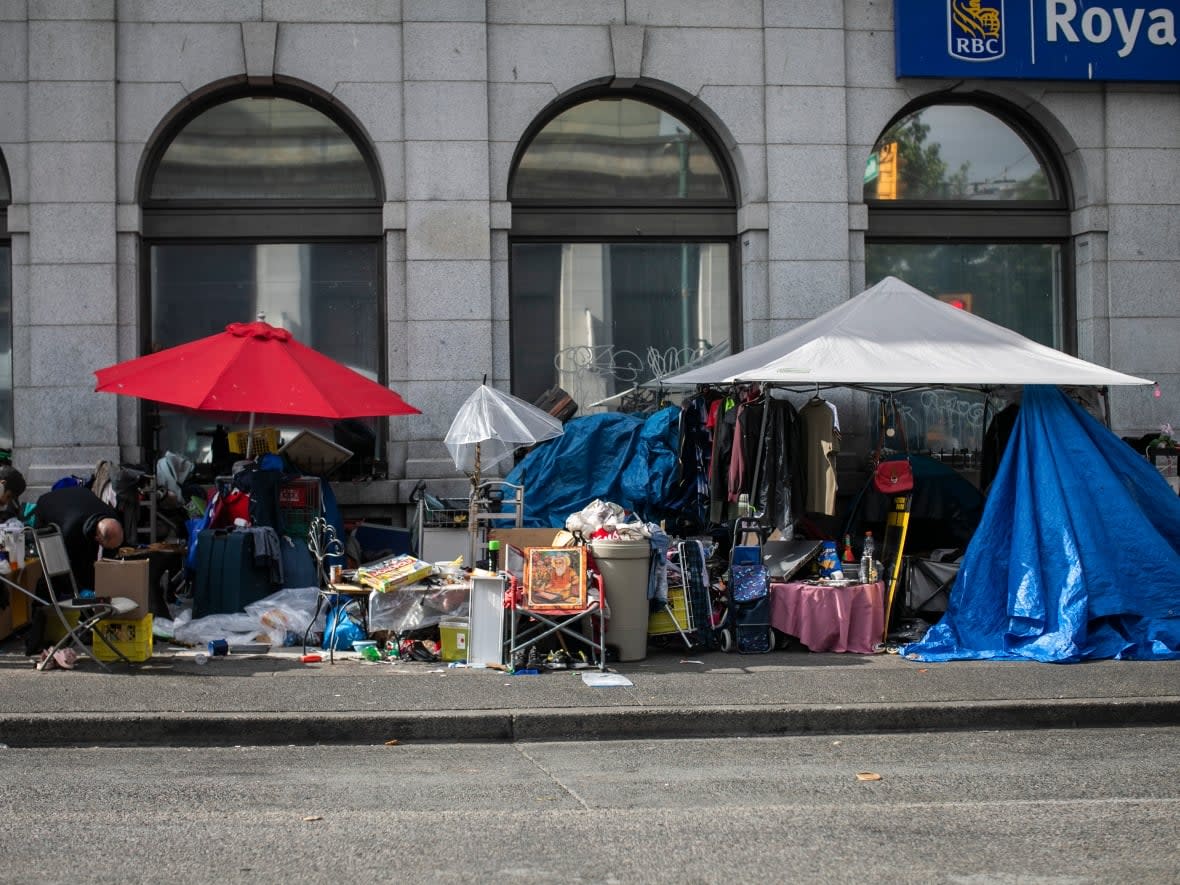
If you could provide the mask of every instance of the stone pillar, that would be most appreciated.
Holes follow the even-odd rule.
[[[465,483],[441,442],[459,406],[487,374],[489,383],[495,381],[493,355],[489,165],[487,24],[484,4],[439,4],[425,0],[407,0],[403,4],[403,96],[405,137],[405,322],[390,334],[404,336],[407,373],[405,395],[425,414],[403,423],[410,439],[405,477],[455,477],[455,492],[466,493]]]
[[[27,336],[16,400],[16,435],[22,464],[33,487],[70,473],[89,474],[99,459],[119,459],[116,396],[94,393],[94,370],[117,361],[115,63],[116,32],[109,8],[104,16],[100,4],[80,5],[72,18],[64,19],[53,4],[29,4],[28,23],[28,124],[27,209],[28,213]]]

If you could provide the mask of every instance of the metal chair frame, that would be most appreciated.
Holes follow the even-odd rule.
[[[567,636],[578,645],[587,646],[594,652],[593,666],[602,671],[606,671],[606,612],[604,583],[598,573],[591,570],[587,572],[588,581],[592,581],[597,591],[597,597],[590,595],[584,608],[569,610],[557,610],[540,607],[531,608],[521,604],[519,588],[514,586],[509,590],[510,602],[509,613],[510,617],[509,636],[505,643],[509,662],[517,653],[526,651],[548,637],[555,636],[565,649]],[[584,620],[597,627],[597,638],[583,634],[580,629]],[[521,630],[518,622],[522,616],[526,621]]]
[[[342,557],[345,552],[343,543],[337,537],[334,526],[324,517],[314,517],[310,524],[308,534],[308,547],[316,563],[318,592],[316,608],[305,631],[303,639],[303,655],[308,654],[308,640],[322,608],[330,617],[332,608],[331,601],[333,596],[345,595],[333,589],[330,582],[325,560],[330,557]],[[334,656],[336,635],[339,625],[339,617],[332,621],[330,634],[328,638],[329,662],[334,664]]]
[[[31,539],[42,569],[47,588],[48,600],[42,599],[5,575],[0,574],[0,580],[5,586],[16,589],[34,602],[52,607],[64,630],[64,635],[37,665],[38,670],[47,669],[56,652],[71,645],[79,654],[89,656],[105,670],[110,670],[106,663],[95,656],[80,637],[88,632],[106,645],[123,663],[131,663],[124,653],[112,644],[102,632],[93,629],[101,620],[126,614],[138,607],[135,601],[126,597],[114,597],[107,601],[81,599],[60,529],[55,523],[38,529],[26,528],[23,537],[26,541]],[[67,578],[72,595],[66,600],[59,599],[54,586],[54,578]],[[78,612],[79,618],[77,625],[70,625],[67,612]]]

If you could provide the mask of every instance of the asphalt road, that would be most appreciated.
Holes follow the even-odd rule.
[[[1142,728],[700,740],[316,747],[0,749],[0,807],[3,811],[0,883],[150,882],[289,883],[449,882],[897,882],[998,883],[1173,883],[1180,880],[1180,728]]]

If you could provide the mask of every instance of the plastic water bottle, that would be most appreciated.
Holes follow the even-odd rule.
[[[858,579],[860,584],[866,584],[875,582],[874,551],[874,539],[871,531],[867,531],[863,543],[859,567]]]

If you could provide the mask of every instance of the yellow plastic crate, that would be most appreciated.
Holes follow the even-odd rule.
[[[276,452],[280,446],[280,436],[277,428],[255,428],[253,432],[253,439],[250,455],[258,455]],[[228,434],[228,444],[231,452],[237,454],[246,454],[247,442],[251,432],[247,431],[233,431]]]
[[[60,620],[52,608],[47,607],[45,623],[43,634],[43,641],[48,644],[55,644],[63,639],[66,633]],[[66,610],[64,613],[67,621],[71,627],[76,627],[80,620],[81,611],[75,610]],[[19,597],[21,594],[12,594]]]
[[[153,618],[150,613],[140,619],[108,619],[99,622],[94,629],[95,633],[100,633],[132,662],[143,662],[151,658],[153,647]],[[96,635],[92,640],[92,653],[98,661],[117,661],[121,659]]]
[[[680,587],[668,587],[668,602],[675,620],[675,624],[667,611],[662,610],[649,615],[648,635],[655,636],[679,633],[675,625],[679,624],[681,630],[687,632],[693,629],[693,624],[690,610],[688,604],[686,588]]]

